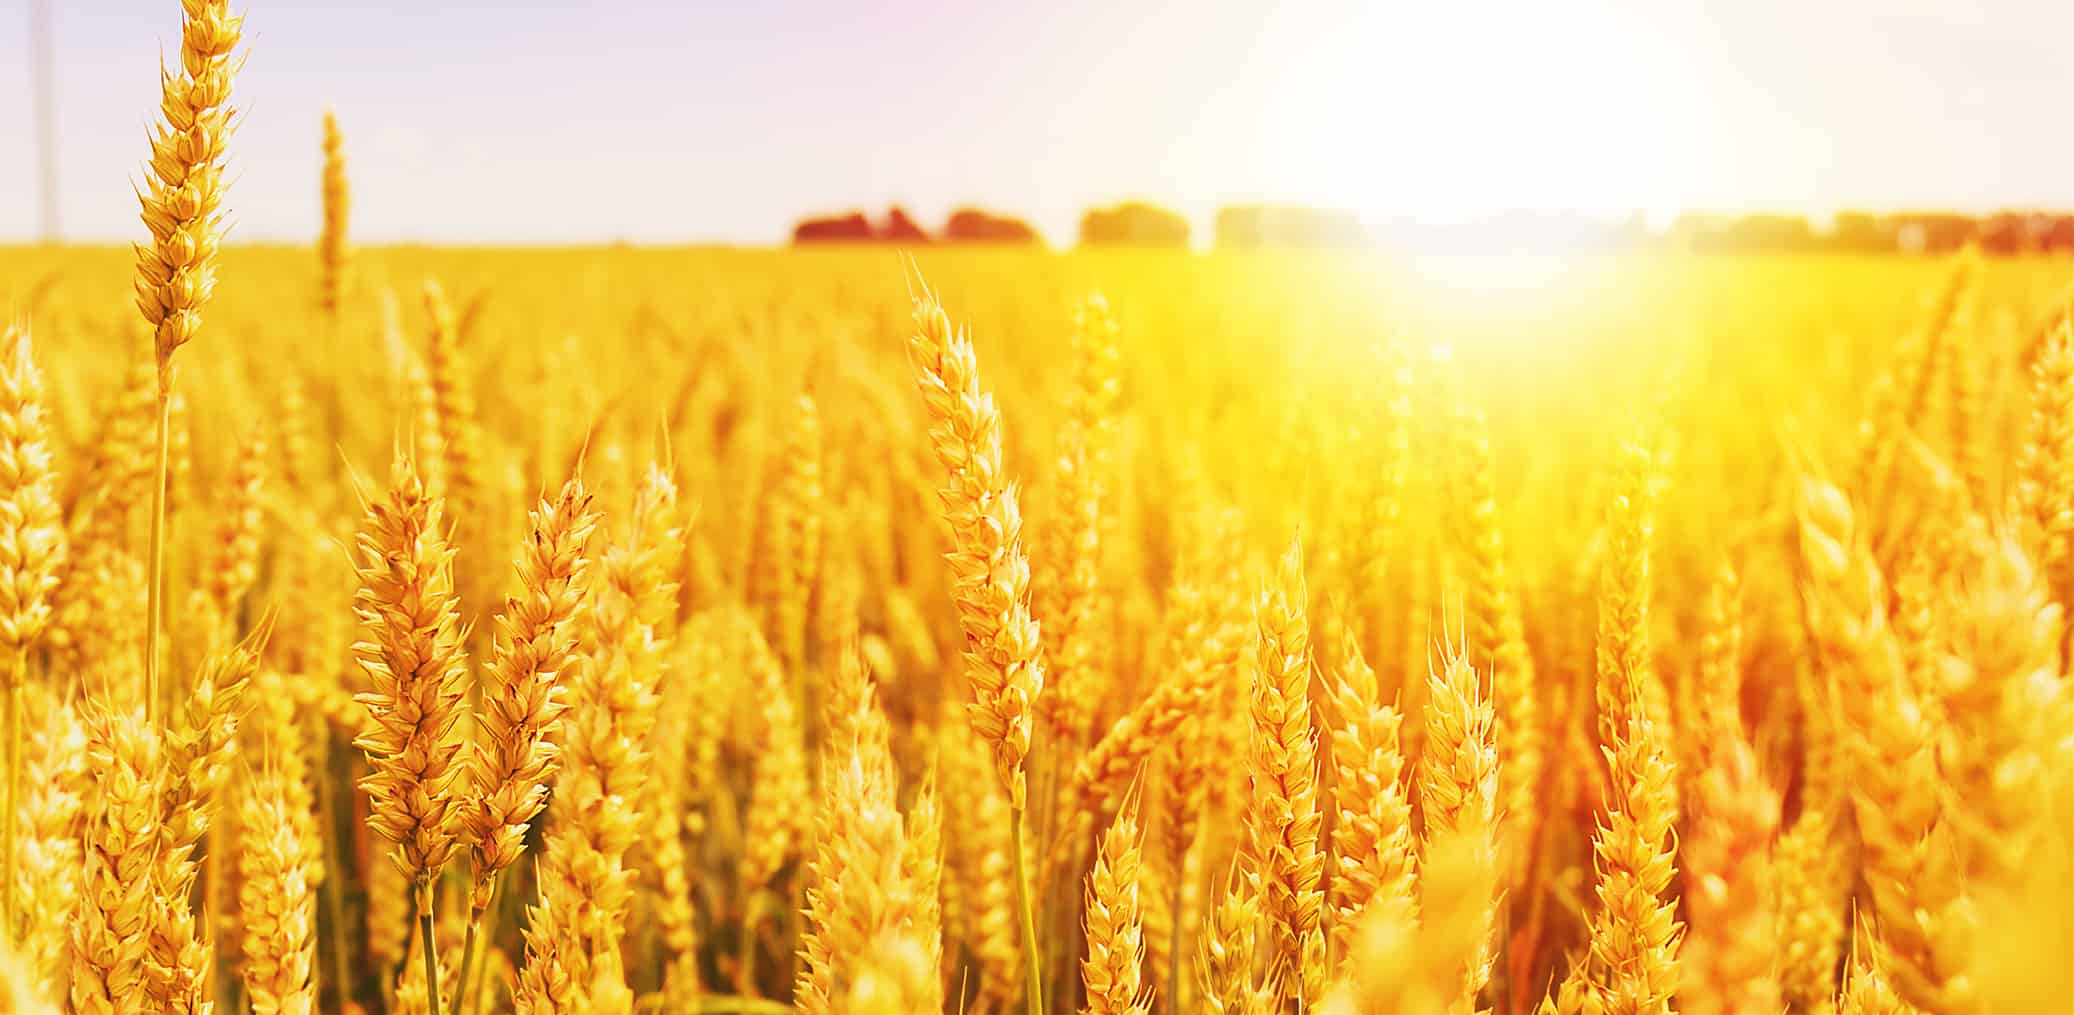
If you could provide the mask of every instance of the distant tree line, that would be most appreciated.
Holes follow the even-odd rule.
[[[1471,222],[1438,225],[1398,219],[1368,224],[1349,212],[1292,205],[1248,204],[1220,208],[1213,220],[1213,244],[1224,249],[1296,248],[1301,249],[1400,248],[1480,250],[1497,249],[1679,249],[1714,252],[1861,252],[1944,253],[1975,242],[1988,254],[2074,252],[2074,213],[2011,210],[1978,216],[1947,212],[1840,213],[1823,226],[1803,216],[1766,213],[1741,215],[1685,214],[1658,230],[1638,216],[1616,222],[1569,214],[1511,213]],[[860,212],[802,220],[793,231],[794,244],[842,243],[1034,245],[1042,241],[1036,231],[1022,219],[974,208],[959,208],[932,234],[896,205],[877,222]],[[1187,247],[1191,239],[1191,223],[1177,211],[1134,200],[1085,212],[1079,223],[1079,244],[1094,247]]]
[[[1013,217],[998,215],[974,208],[961,208],[952,213],[941,230],[933,234],[921,226],[901,207],[893,206],[882,220],[874,222],[859,210],[836,216],[806,218],[795,225],[791,239],[795,245],[880,243],[912,246],[936,242],[978,244],[1034,244],[1040,241],[1037,233],[1028,223]]]

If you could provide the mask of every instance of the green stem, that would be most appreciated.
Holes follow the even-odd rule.
[[[422,878],[417,887],[419,903],[421,941],[428,1003],[431,1015],[441,1015],[443,1008],[439,985],[434,937],[434,895],[430,881]]]
[[[1041,1015],[1045,1010],[1042,1003],[1042,978],[1041,958],[1037,947],[1033,909],[1031,903],[1025,859],[1023,826],[1025,818],[1024,808],[1011,810],[1011,841],[1015,891],[1022,932],[1022,940],[1028,977],[1026,1002],[1028,1015]]]
[[[171,367],[169,355],[161,353],[158,363],[156,422],[156,461],[150,522],[147,599],[147,623],[145,653],[144,711],[147,725],[155,727],[160,692],[159,647],[162,610],[166,502],[169,470]]]

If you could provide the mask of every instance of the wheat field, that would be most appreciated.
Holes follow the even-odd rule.
[[[2045,258],[1132,252],[356,248],[351,241],[351,132],[325,121],[324,232],[304,247],[228,243],[238,21],[219,0],[191,0],[151,146],[137,248],[0,247],[0,663],[6,692],[0,850],[0,1012],[298,1013],[654,1012],[1989,1013],[2069,1010],[2074,983],[2074,720],[2064,606],[2074,595],[2074,348],[2065,263]]]

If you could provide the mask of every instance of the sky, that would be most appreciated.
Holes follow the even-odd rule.
[[[250,0],[229,201],[235,241],[305,241],[317,229],[320,113],[334,108],[346,134],[356,242],[551,243],[779,243],[799,215],[903,204],[929,225],[964,203],[1020,214],[1065,244],[1083,208],[1138,197],[1168,203],[1203,222],[1222,203],[1273,201],[1346,208],[1371,219],[1464,220],[1514,210],[1665,217],[1680,210],[1829,212],[1837,208],[2074,206],[2074,137],[2065,115],[2074,90],[2074,4],[2059,0],[1459,0],[1444,4],[1391,0],[1132,0],[960,3],[943,0],[550,4],[523,0]],[[69,239],[119,240],[141,236],[133,196],[156,107],[158,58],[178,41],[179,0],[53,0],[62,229]],[[0,242],[35,235],[36,160],[31,117],[30,0],[0,0]]]

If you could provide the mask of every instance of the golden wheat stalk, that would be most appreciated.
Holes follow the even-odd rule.
[[[312,976],[315,948],[315,903],[307,876],[311,859],[290,802],[292,790],[284,769],[269,766],[255,777],[242,803],[243,847],[238,854],[239,915],[242,926],[243,981],[253,1015],[306,1015],[315,1010],[317,997]]]
[[[1338,719],[1331,732],[1330,752],[1335,778],[1331,892],[1334,952],[1348,955],[1353,935],[1369,907],[1416,898],[1410,803],[1404,779],[1405,763],[1398,738],[1402,717],[1394,707],[1378,704],[1378,682],[1349,630],[1341,650],[1340,678],[1332,688],[1331,705]]]
[[[544,500],[532,510],[532,531],[516,564],[524,594],[507,598],[495,621],[494,651],[485,677],[472,753],[476,791],[462,818],[472,857],[470,907],[476,919],[489,907],[493,880],[520,857],[529,823],[544,809],[559,762],[558,740],[572,668],[578,661],[577,619],[587,599],[588,541],[600,518],[580,480],[570,479],[552,501]]]
[[[1251,700],[1252,739],[1249,759],[1252,802],[1248,824],[1261,879],[1265,914],[1271,928],[1268,956],[1296,974],[1290,998],[1308,1006],[1322,1001],[1324,982],[1322,935],[1324,855],[1319,842],[1322,818],[1318,802],[1316,740],[1309,695],[1312,665],[1305,605],[1307,601],[1299,546],[1292,544],[1257,600],[1257,660]]]
[[[390,860],[410,880],[425,948],[426,975],[435,1012],[442,1009],[432,947],[434,885],[459,846],[469,774],[462,736],[467,672],[452,576],[453,553],[442,527],[443,504],[428,494],[410,455],[397,453],[387,494],[370,503],[358,538],[360,586],[354,604],[369,640],[355,646],[355,654],[373,689],[355,697],[366,709],[370,724],[354,742],[367,756],[370,772],[359,785],[368,796],[372,830],[394,844]]]
[[[1084,926],[1088,951],[1080,966],[1086,993],[1083,1015],[1146,1015],[1151,1009],[1151,997],[1141,982],[1145,943],[1140,903],[1141,851],[1138,824],[1129,809],[1123,811],[1104,834],[1086,893]]]
[[[161,627],[164,540],[173,394],[173,353],[199,333],[202,312],[214,290],[224,191],[224,156],[234,114],[228,103],[235,64],[231,57],[241,38],[242,18],[230,13],[228,0],[182,0],[183,20],[177,72],[160,69],[163,123],[153,129],[145,186],[140,193],[143,220],[152,237],[149,244],[134,244],[136,305],[153,332],[157,379],[157,462],[151,521],[145,669],[145,709],[147,722],[155,719],[159,689],[158,641]]]
[[[651,464],[637,492],[627,531],[610,546],[600,562],[603,580],[589,609],[596,656],[579,674],[562,741],[562,772],[555,790],[555,807],[536,870],[540,893],[525,933],[526,956],[514,1002],[519,1013],[571,1011],[609,1003],[626,992],[619,953],[632,891],[626,853],[640,840],[641,822],[636,806],[649,776],[646,743],[657,719],[657,701],[666,675],[663,633],[677,615],[676,577],[682,565],[684,541],[674,480]]]
[[[157,737],[138,715],[88,714],[88,759],[100,778],[97,790],[89,799],[84,842],[85,857],[78,914],[72,925],[69,998],[72,1011],[94,1015],[147,1011],[145,968],[153,912],[159,901],[153,874],[160,830],[162,774]]]
[[[579,480],[571,478],[551,502],[544,500],[531,511],[531,534],[516,564],[524,595],[508,597],[495,620],[492,661],[485,675],[470,756],[476,792],[469,800],[461,820],[471,857],[468,925],[456,981],[466,990],[482,921],[494,902],[499,874],[519,859],[532,821],[546,805],[559,760],[558,742],[571,667],[578,663],[577,618],[587,599],[588,543],[599,517],[592,509],[592,499]]]
[[[44,416],[42,379],[32,356],[28,331],[11,324],[0,328],[0,546],[6,549],[0,557],[0,680],[4,680],[6,730],[4,744],[4,798],[0,798],[4,824],[0,824],[0,935],[12,933],[16,914],[14,864],[18,846],[18,813],[22,799],[24,713],[29,651],[40,640],[52,617],[51,599],[65,555],[65,540]]]
[[[856,974],[856,962],[883,934],[902,929],[918,929],[922,891],[909,864],[909,834],[895,801],[897,775],[889,751],[886,723],[867,693],[846,734],[847,748],[831,754],[821,804],[815,849],[809,864],[804,914],[807,924],[800,941],[800,970],[795,985],[794,1004],[802,1013],[832,1013]]]
[[[955,547],[948,556],[966,645],[965,670],[976,699],[966,710],[976,733],[990,747],[1010,804],[1012,878],[1016,888],[1028,978],[1027,1001],[1032,1010],[1040,1010],[1043,978],[1023,846],[1027,793],[1024,764],[1032,739],[1032,712],[1045,684],[1038,625],[1029,612],[1030,567],[1022,545],[1017,491],[1007,478],[1003,461],[1001,422],[991,396],[980,389],[975,352],[968,337],[952,328],[948,316],[934,295],[918,284],[914,302],[915,330],[908,343],[909,357],[931,421],[930,438],[947,478],[940,495]]]
[[[1611,776],[1607,812],[1593,840],[1599,905],[1592,917],[1588,975],[1600,1002],[1610,1010],[1667,1015],[1678,986],[1678,951],[1681,935],[1669,891],[1675,872],[1673,783],[1676,777],[1667,734],[1652,706],[1650,684],[1658,680],[1648,641],[1651,537],[1650,464],[1647,451],[1632,445],[1626,448],[1607,517],[1609,539],[1600,587],[1596,682],[1604,751]]]
[[[1259,961],[1258,938],[1262,914],[1258,876],[1244,866],[1245,858],[1241,857],[1227,878],[1227,883],[1209,914],[1199,963],[1201,1000],[1205,1008],[1216,1015],[1250,1015],[1267,1010],[1260,1000],[1255,968]]]
[[[29,790],[19,804],[22,834],[15,846],[17,860],[15,885],[22,898],[19,947],[33,969],[41,993],[57,998],[69,995],[67,943],[77,907],[84,868],[81,844],[88,752],[85,728],[72,706],[39,695],[34,708],[42,717],[35,725],[23,766]]]

